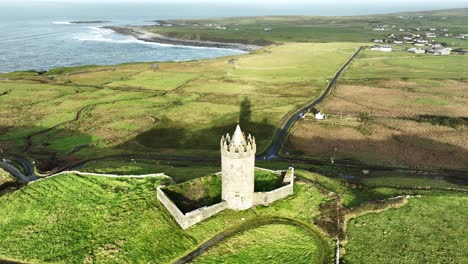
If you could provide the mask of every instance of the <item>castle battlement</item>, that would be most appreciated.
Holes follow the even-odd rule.
[[[256,147],[255,138],[249,134],[246,138],[244,134],[238,125],[232,137],[228,133],[222,137],[220,143],[221,151],[222,155],[227,156],[234,158],[237,156],[240,157],[244,157],[252,155],[255,155]]]

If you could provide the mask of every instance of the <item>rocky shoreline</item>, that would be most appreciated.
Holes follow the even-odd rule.
[[[228,43],[212,41],[192,40],[188,40],[177,38],[168,37],[158,34],[146,31],[143,27],[132,26],[124,27],[110,26],[106,26],[102,28],[110,29],[120,34],[131,36],[143,41],[152,42],[163,44],[180,45],[184,46],[207,47],[220,48],[241,50],[246,51],[252,51],[261,48],[260,46],[242,44],[240,43]]]

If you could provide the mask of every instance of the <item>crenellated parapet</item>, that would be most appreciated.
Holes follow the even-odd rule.
[[[221,152],[223,156],[227,156],[233,158],[239,157],[239,158],[248,156],[255,155],[256,151],[256,147],[255,138],[249,134],[247,137],[240,131],[237,130],[235,131],[232,138],[229,133],[225,136],[222,137],[220,142]]]

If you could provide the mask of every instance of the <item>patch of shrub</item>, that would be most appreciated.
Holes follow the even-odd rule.
[[[466,117],[454,117],[435,115],[420,115],[417,117],[411,119],[417,122],[431,123],[433,125],[437,125],[451,127],[457,129],[459,129],[463,127],[468,125],[468,118]]]
[[[373,134],[373,130],[366,124],[362,124],[358,125],[356,129],[364,135],[369,136]]]
[[[367,112],[362,112],[358,114],[358,119],[360,123],[364,123],[365,124],[370,123],[373,119],[373,117]]]
[[[364,135],[365,135],[369,136],[373,134],[373,132],[369,125],[372,122],[373,118],[368,112],[362,112],[358,114],[358,120],[360,124],[358,125],[356,129]]]

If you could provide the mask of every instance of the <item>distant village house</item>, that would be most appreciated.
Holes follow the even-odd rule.
[[[370,50],[375,51],[390,52],[392,52],[392,46],[383,46],[378,45],[371,47]]]
[[[407,50],[407,51],[417,54],[425,54],[426,52],[426,50],[418,48],[411,48]]]

